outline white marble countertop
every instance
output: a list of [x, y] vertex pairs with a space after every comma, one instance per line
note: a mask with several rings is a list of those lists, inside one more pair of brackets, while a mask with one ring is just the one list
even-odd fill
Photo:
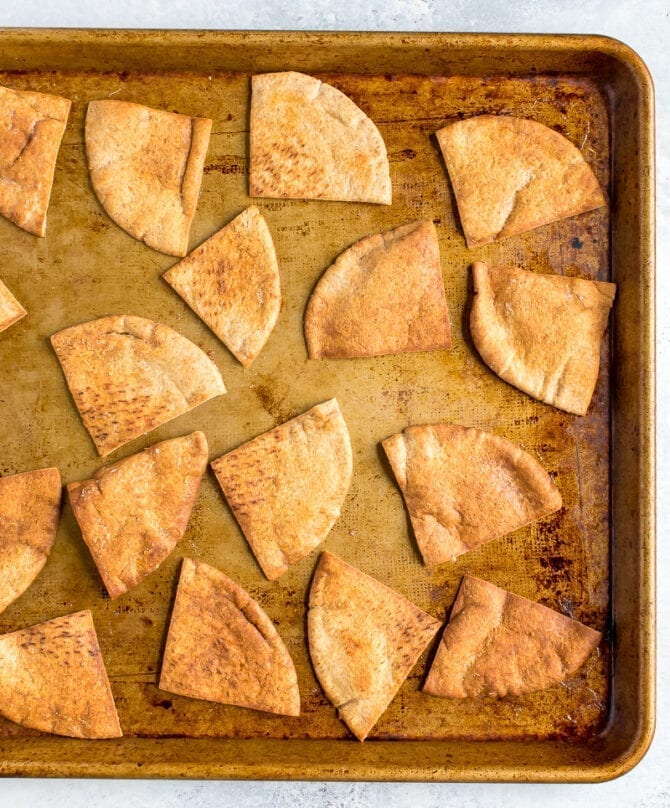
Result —
[[[0, 0], [0, 27], [62, 27], [373, 30], [489, 32], [576, 33], [606, 34], [624, 41], [642, 56], [654, 77], [657, 102], [658, 271], [657, 294], [658, 330], [658, 401], [670, 400], [670, 363], [666, 358], [670, 345], [670, 319], [663, 316], [670, 306], [670, 9], [667, 0], [516, 0], [450, 0], [375, 0], [363, 4], [309, 0], [293, 0], [289, 3], [261, 0], [120, 0], [108, 3], [86, 3], [81, 0]], [[408, 805], [418, 808], [459, 804], [459, 808], [560, 806], [591, 802], [596, 805], [655, 808], [670, 806], [670, 690], [664, 680], [670, 673], [669, 592], [662, 573], [670, 568], [670, 548], [663, 531], [670, 512], [670, 423], [662, 404], [658, 416], [658, 566], [661, 585], [658, 600], [658, 713], [656, 737], [648, 754], [631, 773], [611, 783], [592, 785], [297, 783], [64, 780], [53, 781], [8, 779], [0, 782], [0, 807], [27, 808], [46, 802], [55, 808], [104, 808], [121, 805], [136, 808], [152, 806], [203, 808], [233, 804], [239, 808], [255, 806], [382, 806], [392, 808]]]

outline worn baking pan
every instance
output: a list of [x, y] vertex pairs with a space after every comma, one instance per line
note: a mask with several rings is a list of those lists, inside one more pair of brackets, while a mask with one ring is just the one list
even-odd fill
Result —
[[[46, 239], [35, 238], [1, 221], [2, 277], [30, 314], [0, 337], [0, 453], [2, 474], [57, 464], [66, 482], [86, 477], [101, 464], [73, 406], [47, 337], [57, 329], [98, 316], [120, 312], [148, 316], [175, 328], [204, 348], [221, 368], [229, 393], [121, 449], [111, 460], [161, 439], [204, 428], [214, 457], [325, 398], [337, 396], [351, 431], [355, 457], [355, 478], [341, 518], [323, 545], [387, 583], [442, 620], [446, 616], [463, 572], [469, 572], [570, 614], [606, 633], [600, 650], [566, 686], [518, 699], [453, 701], [427, 697], [419, 690], [430, 652], [424, 656], [364, 745], [352, 740], [315, 681], [304, 640], [305, 599], [316, 556], [310, 556], [273, 584], [264, 579], [211, 475], [205, 479], [186, 535], [175, 553], [142, 585], [114, 601], [108, 599], [67, 504], [52, 555], [34, 585], [0, 616], [0, 632], [8, 631], [82, 608], [91, 607], [126, 737], [117, 741], [87, 742], [44, 735], [0, 723], [0, 773], [11, 775], [446, 780], [596, 781], [617, 776], [634, 766], [651, 742], [654, 720], [654, 549], [653, 98], [651, 80], [641, 60], [623, 44], [600, 37], [409, 34], [42, 31], [0, 31], [0, 84], [59, 93], [74, 101], [58, 163]], [[89, 187], [82, 142], [85, 107], [90, 99], [116, 97], [215, 120], [191, 243], [193, 247], [247, 206], [247, 170], [249, 74], [293, 68], [323, 77], [352, 97], [378, 124], [389, 150], [394, 199], [390, 206], [257, 199], [275, 237], [285, 298], [277, 326], [260, 358], [245, 371], [159, 277], [174, 261], [131, 239], [107, 218]], [[477, 426], [511, 438], [533, 452], [554, 476], [565, 500], [562, 512], [431, 571], [421, 564], [400, 498], [377, 442], [409, 424], [439, 420]], [[467, 329], [468, 267], [476, 259], [616, 281], [618, 290], [594, 401], [586, 418], [571, 416], [534, 401], [493, 376], [477, 356]], [[420, 218], [432, 218], [437, 226], [454, 336], [453, 351], [346, 361], [307, 361], [301, 326], [305, 302], [318, 277], [340, 251], [362, 236]], [[456, 118], [485, 112], [528, 116], [558, 129], [580, 147], [608, 194], [609, 207], [479, 249], [466, 250], [448, 180], [432, 132]], [[159, 691], [155, 681], [180, 557], [202, 557], [240, 582], [266, 608], [295, 658], [303, 704], [297, 720], [181, 698]]]

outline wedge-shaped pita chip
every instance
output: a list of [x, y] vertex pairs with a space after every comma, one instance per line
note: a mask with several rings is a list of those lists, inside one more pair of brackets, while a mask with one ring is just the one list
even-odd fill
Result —
[[441, 271], [437, 235], [432, 221], [422, 221], [402, 226], [386, 233], [366, 237], [341, 254], [319, 281], [309, 301], [305, 315], [305, 333], [309, 356], [315, 359], [326, 357], [342, 358], [372, 356], [405, 352], [448, 349], [451, 343], [449, 318]]
[[72, 737], [96, 739], [121, 737], [122, 733], [90, 611], [86, 610], [64, 616], [24, 629], [0, 636], [0, 714], [19, 725], [45, 732]]
[[132, 236], [158, 251], [182, 257], [187, 254], [189, 231], [197, 204], [212, 122], [208, 119], [191, 117], [120, 100], [96, 100], [88, 105], [85, 129], [86, 154], [92, 186], [103, 208], [118, 225]]
[[210, 238], [187, 257], [167, 271], [163, 277], [224, 343], [240, 362], [247, 368], [261, 351], [277, 320], [281, 303], [279, 270], [271, 236], [265, 220], [256, 207], [251, 206]]
[[44, 236], [46, 232], [46, 218], [54, 177], [57, 157], [72, 103], [67, 99], [52, 95], [28, 91], [18, 91], [0, 86], [0, 214], [33, 235]]
[[0, 333], [27, 315], [26, 311], [16, 299], [5, 285], [0, 280]]
[[329, 532], [340, 513], [352, 477], [352, 453], [348, 430], [336, 400], [332, 399], [316, 406], [299, 416], [223, 455], [211, 464], [228, 502], [266, 577], [272, 581], [285, 573], [289, 567], [314, 550]]
[[207, 462], [207, 443], [203, 433], [195, 432], [186, 436], [161, 442], [99, 470], [91, 479], [68, 484], [67, 489], [74, 514], [110, 597], [115, 598], [138, 584], [158, 567], [172, 551], [186, 529]]
[[481, 261], [473, 265], [475, 295], [470, 316], [471, 333], [476, 347], [485, 363], [502, 379], [539, 400], [566, 411], [580, 415], [586, 414], [597, 382], [600, 360], [600, 346], [616, 291], [616, 284], [556, 275], [539, 274], [515, 268], [490, 267]]
[[152, 430], [168, 421], [225, 392], [225, 388], [218, 369], [202, 350], [187, 339], [166, 326], [144, 318], [119, 314], [91, 321], [62, 330], [51, 337], [51, 342], [60, 362], [74, 401], [100, 455], [104, 456], [126, 443]]
[[516, 696], [544, 689], [561, 682], [575, 674], [599, 643], [601, 634], [579, 622], [542, 605], [506, 591], [486, 581], [470, 576], [464, 576], [456, 600], [423, 689], [429, 694], [454, 698], [486, 696]]
[[335, 88], [310, 76], [295, 72], [281, 72], [253, 76], [250, 121], [250, 196], [301, 199], [352, 201], [391, 204], [391, 185], [386, 147], [376, 126], [351, 99]]
[[476, 429], [447, 424], [411, 426], [381, 442], [407, 505], [417, 543], [425, 564], [430, 566], [450, 561], [480, 545], [511, 532], [559, 509], [562, 503], [561, 495], [548, 474], [534, 458], [509, 440]]
[[218, 570], [202, 562], [184, 558], [167, 638], [159, 685], [161, 689], [184, 696], [292, 716], [300, 715], [300, 698], [295, 667], [285, 645], [268, 616], [246, 591]]
[[359, 740], [364, 740], [392, 700], [439, 627], [439, 621], [420, 609], [398, 593], [328, 552], [322, 552], [311, 586], [307, 619], [309, 650], [317, 677], [326, 694], [338, 711], [339, 716]]
[[535, 121], [506, 116], [483, 115], [457, 122], [447, 126], [436, 133], [454, 191], [461, 221], [468, 246], [473, 247], [527, 231], [542, 225], [599, 208], [606, 202], [596, 177], [579, 150], [567, 138], [550, 128]]

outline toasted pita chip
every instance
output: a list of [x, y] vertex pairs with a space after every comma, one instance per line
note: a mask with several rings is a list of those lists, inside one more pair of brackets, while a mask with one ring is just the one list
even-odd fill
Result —
[[433, 222], [423, 221], [406, 225], [385, 233], [366, 237], [341, 254], [319, 281], [309, 301], [305, 315], [305, 333], [309, 356], [315, 359], [326, 357], [348, 358], [451, 348], [450, 324], [441, 272], [437, 236]]
[[482, 115], [451, 124], [436, 133], [454, 191], [468, 247], [473, 247], [518, 234], [545, 224], [593, 210], [607, 204], [597, 179], [579, 150], [563, 135], [536, 121], [506, 116]]
[[60, 514], [61, 482], [58, 468], [47, 468], [0, 478], [0, 613], [29, 587], [43, 567], [54, 543]]
[[562, 682], [576, 673], [601, 640], [600, 633], [547, 607], [506, 591], [486, 581], [470, 576], [464, 576], [456, 600], [423, 689], [433, 695], [457, 698], [484, 696], [516, 696], [544, 689]]
[[352, 472], [352, 455], [349, 433], [336, 400], [332, 399], [317, 406], [213, 461], [211, 465], [228, 502], [266, 577], [272, 581], [285, 573], [289, 567], [314, 550], [329, 532], [338, 517], [351, 480]]
[[245, 368], [257, 357], [275, 325], [281, 305], [280, 278], [273, 242], [265, 220], [256, 207], [252, 205], [184, 259], [165, 273], [163, 277], [224, 343]]
[[311, 586], [307, 619], [309, 650], [317, 677], [327, 696], [338, 710], [338, 714], [358, 739], [363, 741], [390, 703], [422, 653], [439, 628], [440, 622], [420, 609], [398, 593], [328, 552], [322, 552]]
[[0, 333], [27, 315], [26, 311], [16, 299], [5, 285], [0, 280]]
[[556, 275], [546, 275], [514, 268], [490, 267], [481, 261], [473, 265], [475, 296], [470, 317], [470, 327], [474, 343], [483, 360], [501, 378], [537, 399], [563, 410], [580, 415], [586, 414], [594, 391], [599, 372], [600, 346], [616, 291], [616, 284]]
[[125, 315], [104, 317], [65, 329], [51, 336], [51, 342], [60, 362], [75, 403], [100, 455], [106, 455], [123, 445], [226, 391], [218, 369], [203, 351], [187, 339], [166, 326], [144, 318]]
[[412, 523], [417, 543], [425, 564], [430, 566], [450, 561], [480, 545], [511, 532], [559, 509], [562, 503], [561, 495], [548, 474], [534, 458], [509, 440], [475, 429], [449, 424], [410, 426], [401, 433], [387, 438], [382, 444], [404, 498]]
[[24, 629], [0, 636], [0, 713], [8, 719], [22, 726], [58, 735], [93, 739], [121, 737], [122, 733], [90, 610], [86, 610], [64, 616]]
[[351, 99], [335, 88], [310, 76], [295, 72], [281, 72], [253, 76], [250, 121], [250, 196], [301, 199], [352, 201], [391, 204], [391, 185], [386, 147], [376, 126]]
[[268, 616], [246, 591], [218, 570], [202, 562], [184, 558], [167, 638], [159, 685], [162, 690], [184, 696], [292, 716], [300, 715], [300, 698], [295, 667], [285, 645]]
[[92, 556], [111, 598], [117, 597], [138, 584], [154, 571], [172, 551], [185, 532], [207, 462], [207, 442], [203, 433], [195, 432], [186, 436], [158, 443], [99, 471], [90, 479], [69, 484], [67, 488], [73, 511]]
[[33, 235], [45, 236], [47, 212], [54, 178], [57, 157], [72, 103], [64, 98], [48, 94], [26, 91], [18, 91], [0, 86], [0, 214]]
[[189, 231], [197, 204], [212, 122], [208, 119], [191, 117], [118, 100], [96, 100], [88, 105], [85, 130], [86, 153], [92, 186], [103, 208], [118, 225], [132, 236], [158, 251], [182, 257], [187, 254]]

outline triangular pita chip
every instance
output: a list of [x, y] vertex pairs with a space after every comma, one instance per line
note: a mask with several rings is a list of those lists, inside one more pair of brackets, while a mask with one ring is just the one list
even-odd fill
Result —
[[53, 335], [51, 342], [60, 362], [75, 403], [100, 455], [106, 455], [124, 444], [189, 411], [212, 398], [226, 392], [218, 369], [205, 353], [189, 340], [166, 326], [144, 318], [124, 315], [106, 317], [67, 328]]
[[202, 562], [184, 558], [166, 643], [159, 685], [160, 689], [184, 696], [292, 716], [300, 715], [300, 698], [295, 667], [284, 643], [268, 616], [245, 590], [218, 570]]
[[54, 177], [57, 157], [72, 103], [67, 99], [52, 95], [28, 91], [18, 91], [0, 86], [0, 214], [33, 235], [44, 236], [46, 232], [46, 218]]
[[391, 204], [391, 185], [386, 147], [376, 126], [351, 99], [335, 88], [310, 76], [295, 72], [280, 72], [253, 76], [250, 121], [250, 196], [301, 199], [352, 201]]
[[559, 509], [562, 503], [561, 496], [553, 481], [537, 460], [509, 440], [476, 429], [447, 424], [411, 426], [381, 442], [407, 505], [417, 543], [425, 564], [430, 566], [449, 561], [487, 542], [511, 532]]
[[72, 737], [96, 739], [121, 737], [122, 733], [90, 610], [86, 610], [64, 616], [24, 629], [0, 636], [0, 714], [19, 725], [45, 732]]
[[27, 315], [26, 311], [16, 299], [5, 285], [0, 280], [0, 332], [6, 329]]
[[598, 377], [600, 360], [600, 346], [616, 291], [616, 284], [556, 275], [549, 275], [508, 267], [490, 267], [481, 261], [473, 265], [475, 295], [470, 316], [470, 328], [474, 343], [483, 360], [499, 377], [535, 398], [569, 412], [584, 416], [587, 412]]
[[0, 478], [0, 613], [27, 589], [44, 566], [55, 539], [59, 520], [62, 488], [58, 468], [47, 468]]
[[187, 257], [167, 271], [163, 277], [226, 345], [243, 366], [247, 367], [261, 351], [277, 320], [281, 303], [279, 270], [271, 236], [265, 220], [256, 207], [251, 206], [210, 238]]
[[341, 254], [320, 279], [309, 301], [305, 315], [305, 333], [309, 356], [314, 359], [374, 356], [404, 352], [448, 349], [451, 343], [449, 318], [441, 271], [437, 235], [432, 221], [422, 221], [402, 226], [386, 233], [366, 237]]
[[575, 674], [602, 639], [600, 633], [543, 605], [511, 593], [483, 580], [470, 576], [464, 576], [456, 600], [423, 689], [433, 695], [457, 698], [484, 696], [516, 696], [544, 689], [561, 682]]
[[322, 552], [311, 586], [307, 619], [309, 649], [316, 675], [327, 696], [338, 710], [338, 714], [359, 740], [363, 741], [390, 703], [422, 653], [439, 628], [440, 622], [420, 609], [398, 593], [328, 552]]
[[103, 208], [118, 225], [132, 236], [158, 251], [182, 257], [187, 254], [189, 231], [198, 200], [212, 122], [208, 119], [196, 118], [114, 99], [92, 101], [88, 106], [85, 131], [86, 154], [92, 186]]
[[161, 564], [184, 534], [207, 463], [207, 443], [203, 433], [195, 432], [189, 435], [161, 442], [99, 470], [91, 479], [69, 484], [67, 489], [74, 514], [110, 597], [115, 598], [138, 584]]
[[314, 550], [325, 537], [339, 516], [352, 477], [352, 453], [348, 430], [336, 400], [332, 399], [316, 406], [299, 416], [223, 455], [211, 464], [228, 502], [266, 577], [272, 581], [286, 572], [290, 566]]
[[550, 128], [535, 121], [507, 116], [481, 115], [451, 124], [436, 133], [454, 191], [468, 247], [478, 246], [601, 207], [606, 203], [597, 179], [579, 150], [567, 138]]

